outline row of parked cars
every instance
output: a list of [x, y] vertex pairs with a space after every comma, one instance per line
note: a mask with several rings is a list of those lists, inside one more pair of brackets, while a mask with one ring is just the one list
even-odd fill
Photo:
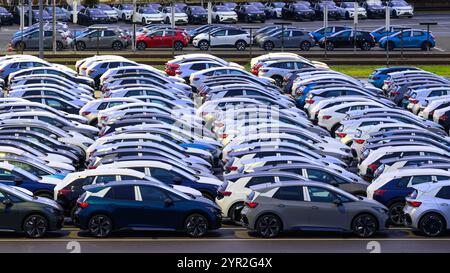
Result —
[[[227, 47], [242, 51], [253, 45], [268, 51], [281, 47], [299, 49], [306, 52], [317, 45], [329, 51], [339, 48], [351, 48], [355, 47], [367, 51], [378, 45], [385, 50], [392, 50], [400, 48], [418, 48], [424, 50], [429, 50], [437, 45], [433, 33], [418, 29], [407, 28], [400, 26], [391, 26], [389, 30], [382, 26], [370, 32], [359, 30], [344, 26], [335, 26], [323, 27], [313, 31], [309, 31], [296, 27], [288, 26], [282, 27], [278, 25], [265, 26], [251, 33], [246, 29], [231, 25], [227, 26], [218, 24], [204, 25], [190, 31], [177, 27], [173, 28], [170, 24], [150, 24], [138, 29], [136, 33], [136, 49], [143, 50], [150, 48], [173, 48], [178, 51], [191, 45], [204, 51], [212, 47], [226, 48]], [[62, 50], [68, 48], [72, 48], [79, 51], [91, 49], [101, 49], [124, 50], [132, 44], [132, 36], [130, 31], [110, 25], [99, 28], [97, 24], [74, 32], [64, 23], [58, 23], [56, 30], [56, 50]], [[11, 41], [12, 47], [20, 51], [37, 49], [39, 45], [39, 24], [35, 24], [20, 31], [15, 32]], [[50, 49], [53, 45], [53, 29], [51, 23], [44, 23], [44, 49]]]
[[[450, 178], [448, 130], [441, 124], [425, 120], [396, 105], [385, 93], [413, 80], [411, 72], [422, 73], [423, 79], [446, 86], [447, 79], [413, 68], [389, 68], [375, 71], [367, 83], [331, 70], [325, 63], [314, 62], [292, 53], [271, 53], [252, 59], [250, 73], [238, 64], [226, 61], [209, 54], [179, 55], [166, 63], [164, 71], [114, 55], [101, 55], [78, 60], [74, 70], [27, 55], [13, 55], [0, 58], [0, 73], [5, 97], [0, 99], [1, 204], [11, 211], [4, 223], [12, 223], [6, 229], [23, 232], [30, 237], [42, 237], [47, 231], [61, 229], [63, 216], [70, 217], [75, 225], [97, 237], [105, 237], [117, 230], [149, 229], [182, 230], [192, 237], [204, 236], [209, 230], [220, 228], [222, 219], [227, 218], [252, 230], [262, 237], [273, 237], [288, 230], [320, 230], [352, 232], [358, 237], [368, 237], [392, 224], [413, 226], [428, 236], [437, 236], [446, 229], [449, 212], [445, 206]], [[94, 98], [94, 89], [101, 93]]]
[[[388, 1], [376, 0], [357, 1], [356, 10], [353, 1], [337, 1], [338, 5], [332, 0], [321, 0], [319, 1], [303, 1], [246, 2], [240, 3], [228, 2], [216, 3], [211, 7], [212, 19], [217, 23], [255, 22], [256, 21], [264, 23], [266, 19], [307, 20], [322, 20], [325, 6], [328, 10], [330, 20], [351, 19], [357, 16], [362, 19], [369, 18], [385, 18], [385, 6], [390, 7], [392, 17], [412, 17], [414, 13], [413, 7], [403, 0], [392, 0]], [[120, 20], [127, 22], [136, 22], [144, 24], [155, 23], [171, 23], [172, 17], [172, 11], [170, 6], [164, 6], [158, 3], [147, 3], [137, 5], [135, 11], [132, 4], [123, 3], [110, 5], [102, 3], [87, 6], [77, 5], [77, 22], [81, 25], [90, 25], [100, 23], [114, 23]], [[175, 24], [202, 24], [208, 21], [208, 11], [202, 5], [189, 5], [180, 2], [174, 4]], [[13, 6], [9, 12], [5, 7], [0, 7], [0, 24], [20, 23], [20, 13], [24, 10], [24, 19], [27, 24], [30, 22], [35, 23], [39, 21], [38, 7], [32, 7], [32, 17], [29, 16], [29, 6]], [[58, 21], [68, 22], [73, 20], [74, 7], [69, 4], [55, 7], [55, 16]], [[50, 22], [53, 17], [53, 6], [45, 6], [43, 12], [43, 19]]]

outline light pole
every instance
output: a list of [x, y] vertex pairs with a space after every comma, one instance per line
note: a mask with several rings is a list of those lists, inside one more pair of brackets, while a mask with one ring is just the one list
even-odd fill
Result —
[[[44, 57], [44, 43], [43, 39], [44, 34], [43, 13], [43, 0], [39, 0], [39, 58], [43, 59]], [[29, 19], [31, 19], [30, 17]], [[31, 10], [31, 7], [30, 8]]]
[[323, 15], [324, 23], [324, 58], [327, 59], [327, 38], [328, 20], [328, 6], [326, 5], [324, 5]]
[[354, 33], [353, 37], [354, 53], [356, 53], [356, 49], [357, 33], [358, 15], [359, 14], [358, 10], [358, 6], [359, 7], [357, 2], [354, 2]]
[[386, 54], [386, 66], [389, 67], [389, 61], [390, 63], [389, 54], [389, 40], [390, 34], [389, 36], [390, 28], [390, 15], [391, 15], [389, 6], [386, 6], [385, 9], [385, 30], [387, 33], [385, 46]]
[[137, 10], [136, 4], [136, 0], [133, 0], [133, 11], [131, 21], [132, 21], [133, 29], [132, 47], [132, 50], [135, 54], [136, 50], [136, 23], [135, 19], [136, 15], [136, 8]]
[[[28, 25], [31, 26], [32, 26], [33, 22], [32, 24], [33, 11], [32, 10], [33, 0], [29, 0], [28, 19]], [[39, 14], [40, 18], [42, 18], [41, 14], [40, 16]]]
[[52, 41], [53, 53], [56, 53], [56, 46], [57, 48], [56, 41], [56, 0], [52, 0]]

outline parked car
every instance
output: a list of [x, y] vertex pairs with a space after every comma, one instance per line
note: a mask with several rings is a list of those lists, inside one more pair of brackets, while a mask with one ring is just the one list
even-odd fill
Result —
[[131, 43], [130, 37], [121, 31], [116, 29], [107, 29], [103, 30], [95, 30], [81, 35], [76, 38], [76, 43], [74, 39], [75, 47], [77, 51], [82, 51], [88, 49], [107, 49], [120, 50], [124, 49], [130, 45]]
[[[355, 196], [331, 186], [322, 183], [312, 182], [291, 182], [287, 181], [266, 185], [253, 187], [253, 192], [249, 195], [242, 212], [243, 223], [248, 228], [256, 231], [259, 236], [266, 238], [276, 237], [282, 232], [296, 230], [314, 231], [321, 230], [352, 232], [359, 237], [370, 237], [380, 230], [384, 229], [388, 216], [386, 207], [379, 203], [365, 198]], [[341, 213], [341, 208], [346, 210], [345, 217]]]
[[236, 29], [222, 28], [218, 28], [211, 31], [211, 33], [203, 33], [195, 36], [192, 42], [193, 46], [198, 48], [202, 50], [208, 50], [209, 47], [234, 47], [238, 50], [241, 51], [245, 50], [248, 45], [250, 45], [250, 36], [248, 32], [244, 30]]
[[93, 8], [84, 8], [86, 9], [81, 9], [78, 14], [78, 24], [88, 26], [95, 24], [105, 24], [109, 22], [109, 18], [107, 14], [102, 10]]
[[263, 48], [268, 51], [272, 50], [275, 48], [282, 48], [280, 47], [289, 48], [299, 48], [302, 50], [307, 51], [316, 44], [313, 36], [308, 32], [305, 31], [292, 29], [293, 30], [287, 30], [276, 32], [271, 35], [263, 36], [258, 42], [259, 46]]
[[369, 50], [375, 46], [375, 39], [369, 32], [363, 31], [344, 30], [339, 32], [332, 35], [325, 40], [325, 38], [323, 38], [319, 41], [319, 45], [321, 48], [325, 48], [330, 51], [334, 50], [336, 48], [351, 48], [355, 46], [360, 49], [365, 51]]
[[188, 45], [189, 38], [184, 31], [176, 30], [166, 29], [164, 30], [158, 30], [144, 34], [139, 35], [136, 39], [136, 46], [138, 50], [144, 50], [147, 48], [164, 47], [168, 48], [172, 48], [172, 47], [176, 50], [181, 50]]
[[419, 48], [422, 50], [429, 50], [436, 46], [436, 41], [434, 36], [431, 31], [429, 34], [427, 31], [415, 29], [409, 29], [411, 30], [406, 30], [402, 32], [398, 32], [394, 34], [380, 39], [379, 42], [380, 47], [386, 50], [392, 50], [403, 47], [406, 48]]
[[116, 23], [118, 20], [119, 19], [118, 12], [109, 5], [107, 4], [100, 3], [98, 4], [92, 5], [92, 9], [93, 8], [103, 11], [107, 16], [107, 19], [108, 23]]
[[[13, 40], [11, 40], [11, 44], [16, 50], [21, 51], [31, 49], [39, 49], [39, 30], [35, 31], [27, 34], [26, 36], [13, 38]], [[62, 36], [58, 31], [56, 37], [56, 50], [60, 51], [68, 47], [68, 38]], [[49, 30], [44, 30], [44, 49], [53, 49], [53, 31]]]
[[391, 16], [394, 17], [403, 17], [405, 16], [409, 18], [412, 18], [414, 14], [414, 8], [404, 0], [389, 0], [387, 4], [391, 9]]
[[251, 22], [258, 21], [262, 23], [264, 23], [266, 19], [266, 16], [264, 11], [259, 9], [253, 5], [239, 5], [241, 6], [237, 6], [235, 10], [237, 14], [239, 20], [249, 23]]
[[12, 25], [14, 22], [14, 18], [11, 12], [9, 12], [5, 7], [1, 7], [0, 5], [0, 25]]
[[367, 13], [367, 17], [371, 19], [384, 18], [386, 13], [385, 9], [385, 5], [384, 7], [382, 0], [366, 0], [362, 3], [362, 7], [365, 8], [365, 9]]
[[189, 23], [194, 24], [203, 24], [207, 23], [208, 19], [208, 13], [206, 9], [201, 6], [184, 6], [183, 10], [188, 16]]
[[113, 6], [113, 9], [117, 12], [118, 18], [124, 21], [130, 21], [134, 18], [132, 18], [133, 14], [133, 5], [131, 4], [118, 4]]
[[315, 16], [315, 12], [311, 7], [301, 3], [289, 3], [284, 6], [283, 7], [281, 12], [282, 14], [282, 18], [285, 19], [292, 19], [300, 21], [307, 20], [314, 20]]
[[323, 19], [324, 18], [324, 14], [325, 6], [327, 7], [328, 13], [328, 18], [337, 20], [342, 19], [343, 15], [340, 8], [338, 8], [334, 2], [330, 0], [320, 0], [320, 1], [316, 3], [314, 7], [315, 13], [317, 18]]
[[235, 23], [238, 21], [238, 17], [235, 11], [232, 9], [226, 6], [222, 5], [216, 5], [212, 7], [212, 16], [213, 20], [217, 23]]
[[[113, 231], [134, 228], [154, 230], [182, 230], [190, 237], [202, 237], [210, 230], [219, 228], [221, 224], [221, 215], [220, 208], [211, 201], [200, 197], [194, 198], [164, 185], [156, 184], [152, 185], [148, 182], [134, 181], [124, 181], [122, 182], [112, 182], [105, 185], [86, 189], [91, 194], [83, 194], [77, 204], [78, 208], [75, 212], [74, 223], [82, 229], [88, 230], [93, 237], [109, 237]], [[149, 204], [143, 209], [137, 209], [143, 204]], [[128, 202], [131, 206], [124, 205], [124, 201]]]
[[[188, 24], [189, 20], [188, 19], [188, 15], [179, 8], [178, 7], [174, 7], [174, 16], [175, 24], [184, 24], [184, 25]], [[164, 18], [164, 23], [169, 24], [173, 23], [172, 22], [172, 14], [171, 7], [169, 6], [167, 7], [162, 7], [159, 9], [162, 14], [163, 14]]]
[[152, 8], [146, 7], [139, 7], [135, 13], [134, 22], [141, 22], [142, 25], [145, 25], [155, 23], [163, 23], [165, 18], [163, 14], [157, 10]]
[[286, 3], [282, 2], [267, 2], [265, 5], [265, 9], [264, 9], [266, 16], [268, 19], [272, 18], [276, 19], [277, 18], [282, 18], [282, 10]]
[[[357, 14], [358, 18], [365, 19], [367, 18], [367, 12], [365, 8], [360, 6], [359, 5], [357, 2], [342, 2], [340, 5], [340, 7], [344, 13], [344, 18], [347, 19], [352, 19], [356, 16], [354, 15]], [[353, 3], [356, 3], [356, 11], [355, 8], [355, 4]]]

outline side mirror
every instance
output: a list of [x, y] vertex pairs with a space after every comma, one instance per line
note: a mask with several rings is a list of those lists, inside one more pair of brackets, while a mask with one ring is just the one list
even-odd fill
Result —
[[5, 199], [1, 202], [6, 206], [11, 206], [13, 204], [11, 200], [8, 198]]
[[337, 206], [341, 206], [342, 204], [342, 203], [341, 199], [337, 198], [338, 199], [333, 200], [333, 203]]
[[166, 207], [173, 205], [173, 200], [169, 198], [166, 198], [164, 201], [165, 206], [168, 206]]

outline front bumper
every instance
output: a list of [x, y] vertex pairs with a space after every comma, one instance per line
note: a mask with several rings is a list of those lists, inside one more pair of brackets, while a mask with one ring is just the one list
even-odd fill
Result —
[[206, 17], [208, 16], [192, 16], [191, 18], [191, 22], [194, 23], [207, 23], [208, 18]]
[[236, 23], [237, 21], [237, 17], [231, 17], [221, 16], [219, 17], [220, 21], [220, 22], [227, 23]]

